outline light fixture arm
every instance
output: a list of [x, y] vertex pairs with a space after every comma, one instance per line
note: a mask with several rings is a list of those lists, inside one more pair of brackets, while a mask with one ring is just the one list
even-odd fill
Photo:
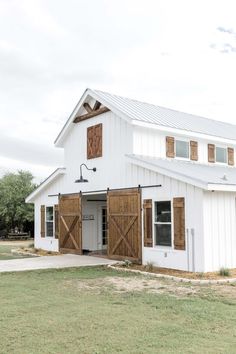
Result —
[[96, 172], [97, 169], [95, 167], [93, 168], [88, 168], [86, 164], [84, 163], [83, 162], [80, 166], [80, 176], [82, 179], [82, 166], [83, 166], [88, 170], [90, 170]]

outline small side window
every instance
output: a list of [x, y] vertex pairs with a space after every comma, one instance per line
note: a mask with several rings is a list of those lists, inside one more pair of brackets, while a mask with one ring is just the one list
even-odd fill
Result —
[[155, 241], [155, 245], [158, 246], [167, 246], [171, 247], [172, 243], [171, 230], [171, 202], [169, 201], [161, 201], [159, 202], [155, 202], [155, 212], [154, 219]]
[[51, 206], [47, 207], [46, 208], [46, 236], [49, 237], [53, 237], [54, 235], [54, 222], [53, 211], [53, 207]]
[[223, 163], [227, 163], [227, 150], [226, 148], [218, 147], [216, 145], [216, 162]]
[[180, 140], [176, 140], [176, 157], [189, 159], [189, 142]]

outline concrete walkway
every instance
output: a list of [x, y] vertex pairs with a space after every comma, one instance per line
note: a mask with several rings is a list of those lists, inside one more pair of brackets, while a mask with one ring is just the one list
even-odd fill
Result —
[[103, 265], [111, 265], [117, 263], [117, 261], [115, 261], [103, 258], [90, 256], [84, 256], [68, 254], [63, 255], [55, 256], [45, 256], [39, 257], [18, 259], [6, 260], [0, 260], [0, 272], [7, 272], [20, 271], [42, 269], [64, 268], [73, 267], [96, 266]]

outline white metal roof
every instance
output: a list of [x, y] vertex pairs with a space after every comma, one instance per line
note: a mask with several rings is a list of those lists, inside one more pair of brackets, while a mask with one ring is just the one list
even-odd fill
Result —
[[128, 159], [133, 163], [143, 167], [177, 179], [182, 181], [199, 187], [208, 190], [221, 190], [236, 191], [236, 169], [232, 167], [202, 164], [192, 162], [173, 159], [167, 159], [155, 158], [137, 155], [127, 155]]
[[86, 89], [80, 100], [62, 129], [55, 141], [56, 146], [62, 146], [61, 143], [67, 132], [72, 128], [74, 119], [77, 115], [83, 104], [86, 100], [88, 96], [92, 97], [100, 102], [122, 118], [132, 122], [151, 124], [164, 128], [181, 130], [187, 132], [193, 132], [209, 136], [232, 140], [236, 140], [236, 125], [230, 124], [186, 113], [181, 112], [171, 109], [123, 97], [97, 90]]
[[172, 128], [190, 131], [230, 139], [236, 140], [236, 125], [230, 124], [186, 113], [181, 112], [171, 109], [147, 103], [142, 102], [127, 98], [96, 90], [94, 90], [95, 93], [108, 103], [113, 106], [132, 119], [135, 120], [159, 125]]

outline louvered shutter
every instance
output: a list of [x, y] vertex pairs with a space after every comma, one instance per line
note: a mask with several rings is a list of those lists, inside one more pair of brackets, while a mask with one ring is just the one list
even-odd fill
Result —
[[233, 166], [234, 164], [234, 148], [228, 148], [228, 165]]
[[90, 159], [100, 157], [102, 156], [102, 123], [95, 125], [87, 128], [87, 159]]
[[215, 145], [213, 144], [208, 144], [208, 162], [210, 162], [214, 163], [215, 161]]
[[174, 137], [167, 136], [166, 139], [166, 156], [172, 158], [176, 157], [175, 156], [174, 141], [175, 143]]
[[144, 236], [144, 247], [153, 247], [152, 227], [152, 199], [145, 199], [143, 202], [143, 218]]
[[41, 214], [40, 212], [41, 216], [41, 237], [44, 238], [45, 236], [45, 205], [41, 205]]
[[55, 227], [54, 225], [55, 233], [55, 238], [58, 239], [59, 235], [59, 210], [58, 205], [54, 205], [54, 223]]
[[174, 224], [174, 248], [177, 250], [185, 250], [185, 199], [183, 198], [174, 198], [173, 200], [173, 204]]
[[198, 161], [198, 142], [194, 141], [190, 141], [190, 159], [194, 161]]
[[208, 162], [210, 162], [214, 163], [215, 161], [215, 145], [213, 144], [208, 144]]

